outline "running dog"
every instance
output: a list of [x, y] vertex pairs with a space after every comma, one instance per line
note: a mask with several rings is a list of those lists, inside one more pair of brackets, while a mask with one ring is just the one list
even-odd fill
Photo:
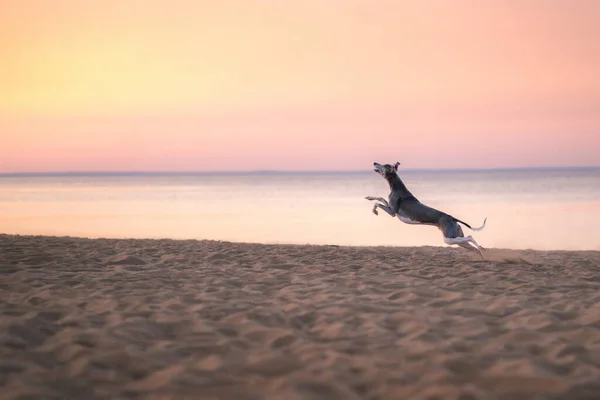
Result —
[[486, 250], [479, 245], [471, 235], [465, 237], [459, 222], [474, 231], [480, 231], [486, 226], [486, 217], [481, 227], [473, 228], [468, 224], [448, 214], [422, 204], [407, 188], [400, 178], [397, 173], [400, 163], [382, 165], [374, 161], [374, 171], [381, 175], [389, 184], [391, 191], [387, 201], [381, 197], [366, 196], [366, 200], [376, 201], [372, 210], [374, 214], [378, 216], [378, 207], [393, 217], [397, 217], [403, 222], [409, 224], [435, 225], [442, 233], [446, 244], [459, 246], [476, 253], [483, 259], [482, 250]]

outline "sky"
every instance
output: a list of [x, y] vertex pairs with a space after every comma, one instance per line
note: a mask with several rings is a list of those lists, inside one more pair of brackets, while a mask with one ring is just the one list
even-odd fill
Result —
[[373, 162], [400, 162], [407, 168], [484, 168], [600, 165], [600, 0], [523, 0], [440, 0], [436, 1], [306, 0], [301, 1], [261, 0], [103, 0], [5, 0], [0, 3], [0, 173], [63, 171], [236, 171], [259, 170], [368, 170]]

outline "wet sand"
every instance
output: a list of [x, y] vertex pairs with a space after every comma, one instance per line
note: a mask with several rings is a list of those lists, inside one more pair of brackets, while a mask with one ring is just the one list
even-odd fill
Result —
[[0, 235], [0, 398], [63, 399], [314, 399], [570, 399], [600, 399], [600, 252], [555, 252], [488, 250], [486, 262], [462, 249], [437, 247], [402, 248], [264, 245], [203, 241], [81, 239]]

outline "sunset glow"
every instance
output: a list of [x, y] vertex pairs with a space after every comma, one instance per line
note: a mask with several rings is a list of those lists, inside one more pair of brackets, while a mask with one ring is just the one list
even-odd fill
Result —
[[595, 0], [565, 1], [435, 1], [427, 2], [346, 0], [277, 1], [235, 0], [213, 1], [151, 0], [105, 1], [57, 0], [7, 0], [0, 7], [0, 173], [24, 171], [227, 170], [367, 170], [372, 161], [400, 161], [408, 168], [486, 168], [528, 166], [600, 165], [600, 2]]

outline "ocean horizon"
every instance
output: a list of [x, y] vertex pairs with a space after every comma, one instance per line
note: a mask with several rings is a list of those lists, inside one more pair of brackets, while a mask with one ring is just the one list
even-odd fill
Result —
[[[281, 175], [308, 174], [366, 174], [372, 172], [372, 169], [362, 169], [360, 170], [274, 170], [220, 171], [213, 170], [207, 171], [173, 171], [151, 170], [128, 170], [106, 171], [101, 170], [85, 171], [34, 171], [0, 172], [0, 178], [24, 177], [85, 176], [155, 176], [218, 175], [260, 175], [264, 174]], [[407, 168], [401, 169], [401, 172], [415, 173], [438, 172], [492, 172], [515, 171], [540, 171], [583, 170], [596, 170], [600, 171], [600, 166], [531, 166], [527, 167], [524, 166], [520, 167], [478, 168]]]

